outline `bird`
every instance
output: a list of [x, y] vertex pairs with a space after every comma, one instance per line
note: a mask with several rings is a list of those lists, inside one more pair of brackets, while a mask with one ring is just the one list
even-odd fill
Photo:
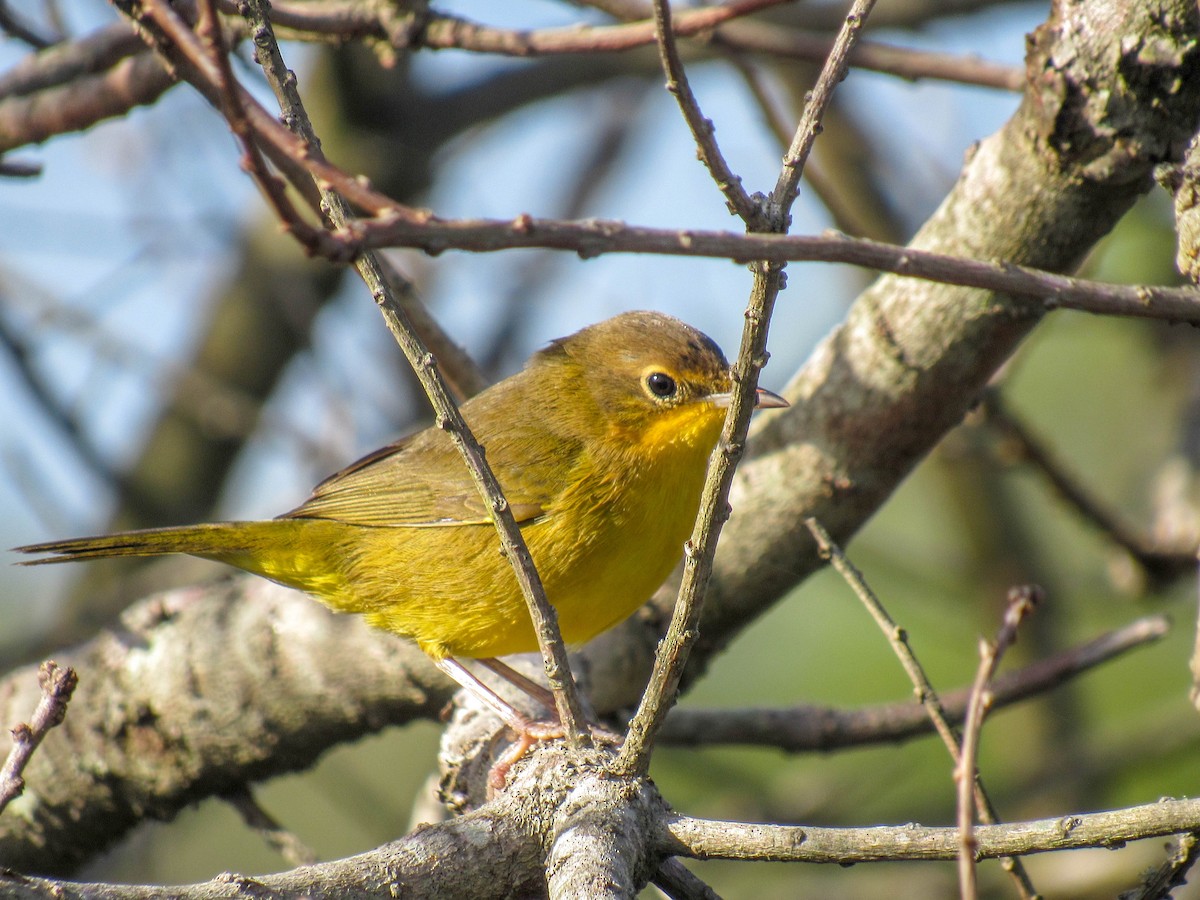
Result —
[[[517, 522], [568, 645], [580, 645], [628, 617], [662, 584], [680, 558], [696, 517], [709, 458], [718, 440], [733, 389], [729, 364], [715, 341], [679, 319], [657, 312], [634, 310], [592, 325], [536, 351], [523, 369], [461, 404], [462, 415], [481, 444]], [[496, 659], [538, 648], [528, 609], [509, 562], [503, 555], [487, 508], [447, 432], [432, 426], [369, 454], [318, 484], [306, 502], [274, 519], [167, 527], [31, 544], [14, 549], [42, 557], [21, 563], [28, 565], [117, 557], [185, 554], [215, 560], [306, 592], [337, 612], [362, 614], [370, 625], [413, 640], [439, 668], [496, 712], [518, 735], [545, 734], [460, 662], [475, 659], [546, 703], [547, 692]], [[786, 399], [758, 388], [755, 405], [761, 408], [785, 407]]]

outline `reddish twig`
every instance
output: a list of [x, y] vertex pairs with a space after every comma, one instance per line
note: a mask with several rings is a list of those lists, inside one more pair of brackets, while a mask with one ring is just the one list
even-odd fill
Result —
[[[1019, 92], [1024, 86], [1025, 74], [1021, 67], [1005, 65], [972, 57], [910, 49], [865, 40], [859, 42], [851, 52], [849, 60], [852, 67], [893, 75], [908, 80], [933, 79]], [[811, 61], [820, 61], [828, 55], [833, 40], [832, 36], [753, 21], [739, 21], [716, 29], [714, 43], [736, 50]]]
[[984, 717], [992, 706], [993, 698], [989, 686], [1003, 655], [1016, 639], [1017, 630], [1023, 620], [1042, 601], [1042, 590], [1035, 586], [1022, 586], [1010, 590], [1001, 627], [992, 643], [980, 641], [980, 662], [967, 705], [961, 756], [955, 771], [957, 786], [957, 823], [960, 835], [959, 870], [960, 892], [963, 900], [977, 900], [976, 870], [975, 805], [979, 780], [976, 763], [978, 747]]
[[1200, 324], [1200, 291], [1194, 288], [1110, 284], [1067, 276], [1004, 262], [974, 260], [829, 232], [820, 236], [773, 234], [739, 234], [735, 232], [641, 227], [610, 220], [557, 221], [522, 214], [508, 220], [489, 219], [451, 220], [431, 216], [422, 222], [358, 222], [351, 230], [364, 247], [415, 247], [436, 254], [452, 249], [475, 252], [493, 252], [514, 248], [550, 248], [574, 251], [586, 259], [609, 253], [635, 253], [742, 260], [842, 262], [911, 277], [1031, 298], [1044, 310], [1067, 308], [1105, 315], [1138, 317]]
[[0, 98], [29, 95], [39, 91], [71, 83], [80, 78], [108, 70], [125, 58], [146, 52], [145, 44], [129, 27], [127, 22], [117, 22], [78, 39], [56, 46], [52, 49], [24, 57], [0, 76]]
[[28, 724], [22, 723], [15, 726], [12, 730], [14, 745], [0, 770], [0, 813], [15, 798], [23, 793], [25, 786], [23, 771], [48, 731], [61, 723], [65, 717], [67, 705], [78, 682], [77, 673], [71, 667], [60, 667], [52, 661], [46, 661], [39, 667], [38, 678], [43, 694]]
[[[242, 107], [246, 121], [254, 136], [308, 171], [319, 184], [326, 185], [366, 212], [390, 222], [404, 221], [419, 222], [427, 215], [405, 206], [370, 188], [364, 181], [354, 178], [328, 162], [266, 110], [241, 85], [232, 87]], [[146, 35], [155, 48], [171, 61], [177, 52], [189, 65], [179, 72], [219, 108], [223, 105], [220, 87], [222, 80], [218, 67], [191, 28], [165, 0], [140, 0], [141, 7], [168, 43], [161, 41], [157, 35]], [[315, 251], [342, 261], [352, 257], [359, 249], [350, 241], [330, 235]], [[131, 8], [126, 11], [137, 19], [136, 14]], [[121, 6], [128, 7], [132, 0], [126, 0]]]
[[220, 102], [219, 108], [243, 150], [242, 166], [257, 184], [285, 230], [294, 236], [305, 247], [315, 251], [327, 237], [326, 229], [316, 227], [304, 220], [288, 196], [285, 182], [271, 173], [257, 143], [255, 133], [248, 119], [242, 91], [233, 73], [216, 9], [216, 0], [200, 0], [196, 32], [206, 47], [216, 76], [214, 83]]
[[[417, 34], [405, 33], [405, 40], [413, 46], [528, 58], [563, 54], [626, 52], [656, 42], [655, 23], [647, 20], [645, 7], [628, 10], [633, 20], [623, 24], [520, 30], [489, 26], [451, 15], [430, 15]], [[746, 20], [747, 16], [787, 0], [748, 0], [703, 8], [680, 10], [672, 15], [671, 33], [678, 37], [706, 37], [727, 49], [819, 62], [828, 57], [833, 41], [832, 35]], [[850, 66], [913, 80], [930, 79], [1016, 91], [1024, 85], [1022, 68], [964, 56], [920, 50], [861, 40], [850, 53]], [[293, 2], [282, 0], [271, 5], [274, 24], [301, 37], [344, 40], [393, 37], [386, 16], [376, 7], [351, 0], [327, 2]], [[236, 13], [236, 0], [220, 0], [226, 13]]]

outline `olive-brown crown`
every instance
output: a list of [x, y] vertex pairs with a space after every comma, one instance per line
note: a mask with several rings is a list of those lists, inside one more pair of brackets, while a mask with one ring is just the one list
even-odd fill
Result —
[[535, 357], [535, 361], [549, 362], [557, 358], [574, 365], [597, 408], [612, 423], [635, 425], [648, 419], [656, 410], [667, 411], [728, 393], [731, 386], [729, 365], [719, 346], [704, 333], [673, 317], [658, 312], [638, 311], [623, 313], [554, 342]]

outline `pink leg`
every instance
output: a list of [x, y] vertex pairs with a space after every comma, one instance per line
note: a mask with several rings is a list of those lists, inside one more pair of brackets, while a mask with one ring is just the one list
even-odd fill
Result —
[[535, 742], [563, 737], [564, 732], [560, 723], [532, 721], [497, 694], [454, 658], [435, 659], [438, 668], [458, 683], [506, 723], [515, 733], [519, 740], [494, 765], [489, 775], [489, 784], [496, 789], [503, 788], [511, 765], [519, 761]]
[[539, 703], [553, 714], [556, 709], [556, 705], [553, 693], [538, 683], [530, 679], [517, 670], [498, 659], [494, 658], [479, 658], [477, 662], [513, 685]]

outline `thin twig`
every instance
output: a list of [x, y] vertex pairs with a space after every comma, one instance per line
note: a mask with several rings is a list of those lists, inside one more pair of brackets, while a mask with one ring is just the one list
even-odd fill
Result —
[[[236, 85], [237, 96], [247, 123], [255, 136], [269, 148], [310, 172], [319, 185], [335, 190], [349, 202], [386, 221], [422, 221], [426, 215], [397, 202], [374, 190], [363, 181], [354, 178], [331, 164], [273, 116], [240, 85]], [[187, 65], [178, 72], [220, 108], [225, 104], [218, 88], [222, 81], [217, 65], [193, 30], [165, 0], [116, 0], [120, 8], [136, 21], [143, 21], [138, 12], [139, 5], [162, 35], [146, 33], [145, 38], [171, 62], [183, 61]], [[350, 259], [358, 249], [351, 243], [328, 234], [318, 245], [309, 249], [340, 261]]]
[[740, 177], [733, 173], [717, 145], [713, 122], [702, 114], [690, 85], [676, 46], [669, 0], [653, 0], [656, 38], [666, 79], [666, 88], [676, 99], [698, 149], [698, 156], [725, 197], [730, 212], [740, 217], [751, 232], [771, 230], [763, 209], [743, 188]]
[[984, 394], [983, 405], [988, 421], [1017, 445], [1021, 457], [1033, 464], [1067, 503], [1131, 556], [1156, 585], [1164, 584], [1194, 569], [1196, 562], [1196, 548], [1172, 550], [1154, 546], [1152, 542], [1139, 534], [1081, 484], [1020, 418], [1009, 410], [999, 391], [991, 389]]
[[129, 56], [148, 53], [144, 41], [131, 31], [127, 22], [119, 21], [82, 37], [60, 44], [49, 50], [26, 56], [0, 75], [0, 99], [26, 95], [73, 82], [80, 78], [110, 69]]
[[21, 723], [12, 728], [13, 746], [0, 770], [0, 813], [15, 798], [23, 793], [25, 786], [23, 773], [33, 754], [49, 730], [62, 723], [70, 700], [78, 681], [77, 673], [71, 667], [60, 667], [52, 661], [47, 660], [39, 667], [38, 678], [43, 694], [28, 724]]
[[0, 0], [0, 31], [27, 44], [36, 50], [45, 49], [62, 38], [56, 36], [52, 37], [40, 34], [20, 17], [16, 15], [9, 9], [7, 0]]
[[[829, 213], [836, 228], [849, 234], [877, 233], [877, 229], [866, 221], [862, 212], [851, 199], [854, 195], [843, 190], [824, 174], [820, 166], [810, 161], [805, 171], [806, 181], [820, 202]], [[771, 97], [760, 68], [743, 53], [727, 48], [726, 54], [730, 62], [742, 77], [772, 134], [776, 139], [782, 151], [791, 141], [790, 122], [785, 121], [780, 105]]]
[[644, 253], [673, 256], [724, 258], [742, 260], [842, 262], [924, 280], [970, 287], [1029, 298], [1040, 311], [1067, 308], [1105, 315], [1138, 317], [1200, 324], [1200, 289], [1145, 285], [1118, 285], [1078, 278], [1005, 262], [975, 260], [830, 232], [818, 236], [659, 228], [631, 225], [611, 220], [560, 221], [521, 214], [511, 219], [442, 219], [432, 215], [421, 223], [376, 221], [355, 223], [352, 236], [365, 247], [411, 247], [438, 254], [451, 249], [473, 252], [494, 252], [516, 248], [551, 248], [574, 251], [587, 260], [608, 253]]
[[[612, 13], [626, 24], [517, 30], [481, 24], [459, 16], [430, 14], [418, 35], [405, 34], [412, 46], [527, 58], [566, 54], [607, 53], [635, 50], [656, 41], [655, 28], [648, 7], [641, 5]], [[783, 25], [749, 20], [747, 16], [789, 0], [747, 0], [674, 12], [671, 32], [677, 37], [696, 37], [735, 51], [822, 63], [827, 58], [833, 39], [829, 33], [789, 28]], [[967, 56], [920, 50], [870, 41], [860, 41], [850, 55], [850, 66], [910, 80], [931, 79], [1017, 92], [1024, 84], [1023, 68]], [[390, 30], [379, 8], [353, 0], [342, 3], [291, 2], [280, 0], [272, 5], [274, 24], [300, 40], [388, 39]], [[221, 0], [223, 10], [233, 11], [236, 0]]]
[[[855, 45], [849, 59], [851, 67], [897, 76], [910, 81], [931, 79], [1018, 92], [1024, 87], [1025, 75], [1023, 67], [1006, 65], [969, 56], [918, 50], [864, 40]], [[743, 52], [814, 61], [823, 60], [829, 52], [832, 40], [828, 34], [786, 28], [773, 23], [753, 21], [736, 21], [718, 28], [714, 34], [713, 43]]]
[[[497, 528], [502, 552], [508, 557], [531, 613], [550, 686], [555, 695], [556, 707], [570, 746], [577, 748], [591, 745], [577, 689], [571, 674], [555, 611], [549, 603], [534, 564], [503, 493], [478, 444], [450, 394], [434, 358], [412, 326], [406, 310], [398, 303], [374, 254], [365, 253], [354, 263], [384, 316], [385, 321], [412, 366], [435, 411], [437, 426], [447, 431], [464, 460]], [[278, 99], [285, 118], [307, 147], [309, 157], [321, 158], [320, 147], [296, 87], [295, 76], [284, 63], [263, 0], [247, 0], [247, 11], [253, 28], [257, 56]], [[322, 197], [333, 226], [345, 229], [351, 213], [344, 199], [335, 191], [322, 186]]]
[[[945, 707], [909, 644], [906, 631], [896, 624], [858, 570], [848, 559], [821, 524], [813, 517], [804, 522], [815, 539], [822, 554], [828, 557], [836, 570], [847, 582], [884, 633], [913, 685], [917, 700], [922, 705], [950, 755], [956, 770], [962, 767], [962, 751], [959, 738], [950, 723]], [[1002, 865], [1014, 879], [1023, 897], [1032, 898], [1038, 895], [1019, 859], [1002, 859]], [[981, 820], [987, 823], [996, 823], [998, 819], [981, 779], [972, 780], [973, 795]]]
[[[732, 368], [733, 394], [718, 447], [714, 452], [704, 487], [696, 526], [685, 547], [683, 576], [669, 628], [659, 648], [649, 682], [612, 770], [623, 775], [644, 775], [648, 769], [654, 739], [675, 699], [688, 655], [698, 636], [698, 624], [720, 532], [729, 514], [728, 496], [736, 466], [742, 454], [755, 401], [758, 373], [767, 360], [766, 341], [771, 312], [783, 282], [781, 265], [760, 261], [753, 266], [755, 276], [738, 356]], [[811, 101], [806, 107], [790, 152], [785, 157], [774, 197], [783, 197], [768, 207], [768, 225], [773, 231], [786, 232], [795, 191], [784, 197], [778, 185], [789, 185], [801, 172], [807, 152], [793, 152], [797, 147], [810, 147], [834, 87], [846, 75], [846, 56], [857, 34], [863, 17], [875, 0], [857, 0], [818, 79]]]
[[970, 692], [964, 724], [961, 757], [955, 770], [957, 786], [957, 822], [960, 838], [958, 866], [961, 900], [977, 900], [975, 819], [976, 815], [975, 802], [980, 781], [976, 763], [984, 716], [992, 708], [993, 698], [989, 687], [1003, 655], [1016, 639], [1017, 630], [1023, 620], [1042, 601], [1042, 590], [1035, 586], [1021, 586], [1009, 591], [1001, 626], [993, 642], [980, 641], [980, 663]]
[[[673, 709], [659, 735], [660, 742], [680, 746], [744, 745], [776, 748], [790, 753], [817, 752], [906, 740], [935, 731], [936, 719], [923, 707], [909, 701], [849, 709], [815, 705], [768, 708], [708, 709], [690, 707]], [[992, 684], [993, 708], [999, 708], [1038, 696], [1129, 651], [1160, 639], [1169, 632], [1169, 621], [1160, 615], [1141, 618], [1092, 640], [997, 677]], [[941, 694], [940, 701], [945, 720], [951, 726], [961, 724], [965, 716], [969, 687]]]
[[[643, 9], [643, 14], [628, 24], [518, 30], [488, 26], [454, 15], [430, 14], [417, 34], [405, 33], [404, 40], [412, 46], [434, 49], [455, 49], [488, 54], [528, 57], [556, 54], [627, 51], [648, 45], [655, 41], [655, 27], [648, 9]], [[282, 0], [271, 5], [276, 26], [294, 31], [299, 35], [334, 36], [343, 40], [366, 37], [393, 39], [392, 30], [379, 8], [353, 0], [343, 3], [288, 2]], [[734, 0], [722, 4], [680, 11], [673, 30], [678, 36], [689, 36], [709, 31], [722, 24], [793, 0]], [[221, 0], [228, 12], [236, 5], [236, 0]]]
[[229, 803], [239, 814], [246, 825], [253, 830], [292, 867], [314, 864], [318, 859], [318, 855], [292, 832], [284, 827], [260, 805], [248, 786], [243, 785], [239, 788], [222, 795], [222, 799]]
[[[834, 89], [844, 78], [848, 69], [850, 52], [858, 40], [866, 19], [874, 5], [874, 0], [856, 0], [845, 20], [830, 49], [826, 63], [806, 101], [794, 139], [783, 159], [783, 165], [775, 187], [768, 199], [768, 207], [771, 217], [778, 223], [790, 221], [790, 209], [796, 198], [804, 167], [812, 147], [821, 129], [821, 120], [831, 100]], [[773, 231], [784, 232], [787, 228], [777, 227]]]

